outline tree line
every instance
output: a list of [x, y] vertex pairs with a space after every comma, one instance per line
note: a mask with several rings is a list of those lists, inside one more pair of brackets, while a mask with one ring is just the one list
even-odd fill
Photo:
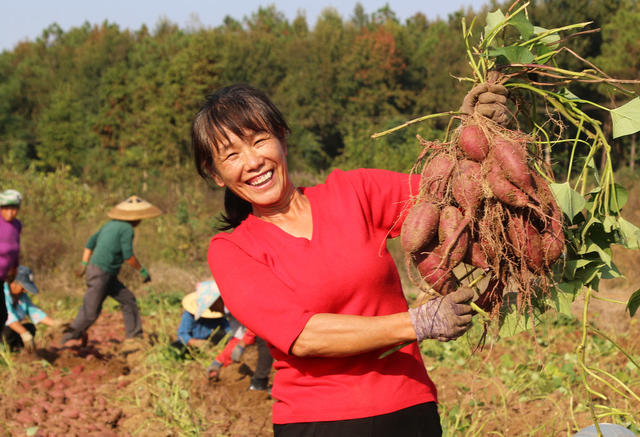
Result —
[[[389, 6], [368, 14], [359, 3], [348, 18], [326, 8], [311, 27], [303, 14], [290, 21], [274, 6], [261, 8], [239, 21], [228, 16], [220, 26], [182, 28], [164, 19], [152, 31], [145, 26], [137, 30], [121, 29], [116, 23], [86, 24], [64, 31], [56, 24], [49, 25], [36, 40], [22, 42], [0, 55], [0, 159], [4, 165], [48, 171], [63, 168], [87, 183], [111, 186], [184, 173], [180, 170], [190, 168], [190, 123], [207, 93], [227, 84], [245, 82], [264, 90], [282, 110], [292, 129], [288, 142], [290, 161], [295, 171], [321, 172], [333, 167], [377, 167], [408, 171], [420, 148], [414, 135], [436, 139], [446, 127], [444, 120], [420, 124], [375, 141], [369, 135], [422, 115], [457, 109], [470, 85], [456, 78], [470, 74], [460, 25], [463, 18], [469, 23], [477, 16], [475, 27], [478, 37], [487, 11], [500, 7], [504, 12], [510, 3], [493, 2], [479, 11], [461, 10], [443, 19], [430, 19], [420, 12], [401, 22]], [[591, 20], [590, 29], [599, 29], [567, 43], [588, 62], [595, 62], [612, 76], [640, 79], [640, 8], [634, 0], [532, 0], [528, 9], [534, 24], [547, 28]], [[629, 161], [630, 138], [618, 140], [615, 166], [633, 165], [635, 155]], [[591, 100], [610, 106], [620, 104], [597, 87], [586, 88]], [[570, 67], [583, 68], [575, 58], [566, 58]]]

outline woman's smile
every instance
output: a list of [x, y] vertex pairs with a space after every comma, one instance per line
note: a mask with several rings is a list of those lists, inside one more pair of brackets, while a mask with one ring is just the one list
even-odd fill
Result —
[[248, 181], [246, 182], [250, 185], [254, 187], [259, 188], [265, 187], [268, 183], [272, 181], [273, 176], [273, 172], [274, 171], [270, 170], [266, 172], [252, 178]]

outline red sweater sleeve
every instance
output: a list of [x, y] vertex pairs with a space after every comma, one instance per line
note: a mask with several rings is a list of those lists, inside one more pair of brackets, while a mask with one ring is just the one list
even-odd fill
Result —
[[[219, 286], [225, 304], [232, 314], [246, 327], [284, 353], [288, 354], [294, 342], [313, 313], [304, 310], [298, 299], [297, 295], [276, 277], [269, 266], [253, 258], [234, 243], [220, 235], [212, 239], [209, 249], [208, 260], [211, 271]], [[217, 252], [225, 256], [216, 256]]]
[[418, 194], [420, 175], [412, 175], [377, 169], [358, 169], [339, 175], [348, 177], [362, 200], [362, 205], [367, 205], [370, 223], [374, 228], [389, 231], [388, 238], [394, 238], [399, 236], [402, 224], [411, 205], [411, 199]]

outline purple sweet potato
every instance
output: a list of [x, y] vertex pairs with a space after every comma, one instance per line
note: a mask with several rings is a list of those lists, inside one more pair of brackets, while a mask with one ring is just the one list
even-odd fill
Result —
[[503, 203], [511, 206], [520, 207], [524, 207], [529, 203], [529, 199], [527, 195], [508, 180], [503, 174], [499, 167], [494, 164], [490, 168], [486, 176], [486, 180], [488, 185], [495, 197]]
[[479, 162], [483, 161], [487, 156], [489, 149], [489, 143], [486, 136], [480, 127], [476, 125], [468, 125], [460, 131], [459, 142], [460, 147], [469, 159]]
[[425, 165], [421, 173], [421, 191], [427, 199], [439, 201], [443, 199], [446, 191], [447, 185], [453, 171], [456, 162], [448, 155], [444, 153], [439, 153], [432, 157]]
[[473, 266], [478, 267], [484, 270], [488, 269], [489, 265], [488, 261], [481, 244], [473, 240], [469, 245], [467, 251], [463, 260], [464, 262]]
[[474, 215], [480, 204], [484, 196], [482, 186], [482, 166], [477, 162], [470, 160], [460, 160], [457, 165], [452, 178], [452, 195], [458, 204], [466, 214]]
[[403, 250], [407, 253], [414, 253], [419, 251], [429, 243], [433, 238], [437, 230], [440, 212], [438, 207], [430, 202], [424, 201], [413, 206], [409, 212], [402, 226], [401, 233], [401, 243]]
[[530, 222], [520, 215], [514, 215], [510, 217], [507, 228], [508, 237], [513, 247], [514, 254], [525, 261], [527, 266], [535, 272], [541, 272], [545, 263], [541, 237], [537, 230]]
[[438, 232], [438, 239], [440, 243], [443, 243], [446, 238], [455, 232], [455, 231], [463, 220], [463, 215], [457, 207], [453, 206], [445, 206], [442, 210], [439, 217]]
[[502, 302], [503, 296], [503, 285], [496, 277], [492, 277], [489, 281], [487, 286], [479, 297], [475, 302], [476, 305], [485, 311], [490, 312], [498, 305]]
[[495, 140], [494, 144], [490, 154], [502, 171], [505, 177], [512, 183], [533, 199], [534, 201], [538, 201], [533, 184], [531, 173], [527, 164], [526, 150], [523, 145], [500, 138]]
[[451, 291], [451, 284], [454, 279], [453, 275], [450, 270], [444, 265], [443, 260], [439, 252], [433, 251], [421, 259], [416, 265], [417, 269], [424, 280], [437, 292], [444, 295]]

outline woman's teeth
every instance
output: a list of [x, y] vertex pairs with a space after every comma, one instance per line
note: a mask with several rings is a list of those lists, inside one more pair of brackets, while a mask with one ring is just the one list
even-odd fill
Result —
[[269, 171], [253, 179], [248, 183], [253, 186], [257, 186], [261, 185], [270, 180], [273, 174], [273, 171]]

